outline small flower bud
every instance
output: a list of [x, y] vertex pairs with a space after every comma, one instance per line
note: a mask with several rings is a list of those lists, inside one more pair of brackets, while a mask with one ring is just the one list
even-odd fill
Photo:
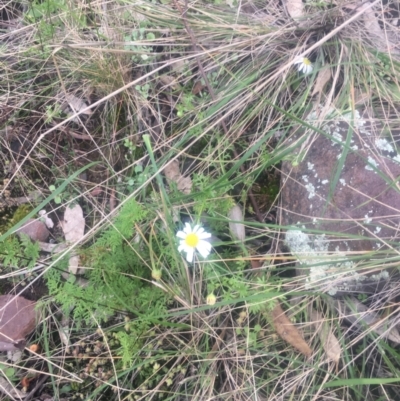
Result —
[[159, 281], [161, 279], [162, 275], [162, 271], [159, 269], [155, 269], [153, 270], [152, 271], [152, 278], [157, 281]]
[[214, 293], [211, 293], [207, 296], [206, 301], [207, 305], [213, 306], [216, 302], [216, 295], [215, 297]]

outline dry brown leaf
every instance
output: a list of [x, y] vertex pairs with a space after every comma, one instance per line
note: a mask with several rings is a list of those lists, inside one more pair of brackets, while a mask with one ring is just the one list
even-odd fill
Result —
[[31, 377], [26, 376], [22, 378], [20, 382], [24, 392], [26, 393], [28, 391], [30, 383], [38, 377], [34, 376]]
[[179, 168], [179, 161], [175, 160], [165, 167], [163, 171], [166, 177], [169, 182], [175, 182], [178, 190], [185, 194], [190, 194], [192, 187], [192, 181], [190, 177], [186, 177], [181, 174]]
[[5, 394], [9, 396], [12, 399], [22, 399], [28, 395], [28, 393], [25, 393], [21, 391], [14, 387], [12, 383], [9, 381], [5, 379], [7, 378], [0, 377], [0, 391]]
[[355, 105], [361, 105], [365, 106], [370, 100], [372, 96], [369, 92], [367, 92], [359, 90], [355, 90], [354, 93], [354, 97]]
[[[67, 94], [65, 97], [70, 107], [74, 113], [80, 112], [89, 106], [81, 99], [71, 94]], [[85, 111], [82, 114], [90, 115], [94, 112], [90, 109]]]
[[329, 81], [331, 78], [331, 70], [330, 65], [326, 66], [318, 72], [318, 73], [314, 86], [311, 96], [315, 95], [316, 94], [321, 94], [325, 86]]
[[6, 295], [0, 295], [0, 341], [3, 345], [7, 343], [16, 345], [16, 348], [20, 348], [25, 346], [25, 337], [35, 329], [37, 320], [39, 319], [39, 312], [35, 308], [35, 302], [26, 299], [20, 296]]
[[312, 354], [312, 350], [305, 341], [298, 330], [289, 319], [286, 315], [284, 311], [278, 302], [271, 312], [273, 323], [275, 329], [278, 334], [282, 339], [290, 344], [304, 355], [309, 358]]
[[[71, 208], [67, 206], [64, 215], [64, 220], [60, 223], [63, 230], [66, 242], [73, 243], [80, 241], [84, 235], [85, 225], [85, 220], [83, 216], [83, 212], [81, 207], [77, 203]], [[71, 255], [69, 262], [69, 271], [74, 274], [78, 274], [79, 264], [79, 255]]]
[[179, 60], [178, 58], [178, 60], [174, 62], [171, 66], [171, 69], [176, 72], [180, 72], [178, 73], [184, 72], [185, 68], [189, 65], [189, 61], [185, 59], [186, 60]]
[[229, 219], [231, 220], [229, 223], [229, 227], [232, 234], [238, 240], [243, 242], [245, 238], [245, 228], [244, 224], [237, 222], [239, 221], [243, 221], [243, 214], [242, 210], [239, 205], [234, 205], [231, 209], [228, 214]]
[[309, 312], [311, 318], [326, 354], [333, 362], [338, 363], [340, 359], [341, 353], [341, 349], [340, 344], [338, 340], [334, 334], [330, 326], [321, 313], [312, 308], [311, 308]]
[[160, 77], [159, 75], [159, 80], [167, 87], [171, 86], [173, 90], [174, 89], [179, 89], [179, 85], [177, 79], [169, 75], [161, 75]]
[[284, 3], [285, 7], [291, 18], [295, 19], [299, 19], [300, 18], [304, 15], [304, 5], [302, 1], [303, 0], [285, 0]]
[[350, 297], [344, 301], [336, 300], [335, 305], [342, 318], [359, 328], [365, 330], [366, 326], [379, 335], [392, 341], [397, 344], [400, 344], [400, 334], [393, 322], [391, 322], [387, 319], [381, 319], [380, 315], [377, 312], [363, 304], [354, 297]]
[[373, 9], [372, 8], [368, 8], [363, 12], [364, 25], [366, 29], [366, 32], [370, 35], [378, 37], [380, 39], [385, 40], [385, 36], [384, 33], [380, 27], [378, 19]]
[[115, 190], [116, 189], [112, 188], [110, 193], [109, 204], [110, 210], [111, 212], [115, 210], [117, 202], [117, 199], [115, 194]]
[[61, 326], [59, 328], [59, 333], [60, 339], [62, 342], [66, 347], [66, 352], [68, 353], [69, 352], [70, 340], [70, 330], [69, 323], [70, 319], [67, 315], [63, 313], [62, 316], [61, 322]]
[[69, 260], [69, 272], [75, 275], [79, 273], [80, 259], [79, 255], [72, 255]]
[[195, 95], [196, 95], [204, 89], [206, 88], [206, 85], [201, 82], [202, 81], [197, 81], [194, 86], [192, 90], [192, 94]]
[[85, 220], [83, 216], [83, 211], [79, 204], [75, 204], [72, 208], [67, 206], [64, 213], [64, 218], [61, 224], [64, 234], [66, 241], [72, 243], [80, 240], [84, 235], [85, 224]]
[[386, 30], [382, 30], [379, 23], [379, 19], [372, 7], [367, 7], [363, 15], [364, 22], [364, 26], [366, 30], [366, 33], [369, 37], [370, 41], [374, 44], [375, 48], [385, 52], [390, 48], [390, 51], [398, 55], [397, 44], [398, 39], [396, 35], [391, 32]]
[[[23, 355], [23, 351], [21, 349], [17, 348], [17, 349], [8, 350], [7, 353], [7, 359], [13, 362], [14, 363], [19, 363], [21, 360]], [[19, 346], [22, 347], [24, 344], [25, 346], [25, 344], [24, 340]]]
[[99, 187], [96, 187], [88, 193], [92, 196], [98, 196], [103, 193], [103, 189], [102, 188], [98, 186]]

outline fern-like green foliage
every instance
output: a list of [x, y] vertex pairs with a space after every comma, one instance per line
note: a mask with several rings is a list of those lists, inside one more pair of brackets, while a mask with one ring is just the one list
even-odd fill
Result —
[[116, 332], [116, 337], [120, 343], [121, 347], [118, 353], [121, 357], [122, 365], [124, 369], [127, 367], [132, 365], [134, 358], [139, 356], [144, 350], [144, 344], [147, 339], [144, 335], [145, 331], [147, 333], [150, 326], [149, 322], [144, 319], [138, 319], [130, 324], [129, 325], [129, 332], [123, 330]]
[[[13, 268], [15, 269], [25, 267], [31, 267], [35, 266], [39, 256], [40, 249], [37, 243], [32, 242], [29, 237], [25, 235], [21, 235], [19, 240], [16, 235], [12, 235], [4, 241], [0, 243], [0, 262], [4, 268]], [[0, 225], [0, 234], [7, 231], [24, 218], [33, 208], [29, 205], [21, 205], [15, 209], [15, 210], [11, 217], [5, 220], [5, 222]]]
[[[205, 212], [211, 216], [215, 216], [219, 214], [226, 215], [234, 204], [231, 198], [225, 196], [232, 188], [228, 181], [224, 186], [219, 187], [218, 190], [212, 189], [212, 178], [202, 174], [194, 174], [193, 181], [193, 185], [196, 189], [196, 202], [193, 208], [196, 215], [200, 215]], [[209, 202], [211, 198], [213, 201]]]
[[14, 235], [9, 237], [4, 241], [0, 245], [0, 262], [3, 268], [9, 269], [10, 268], [14, 269], [26, 267], [32, 267], [36, 264], [39, 254], [40, 249], [37, 243], [33, 243], [27, 236], [23, 235], [20, 240]]
[[[88, 267], [86, 276], [89, 280], [88, 286], [84, 288], [76, 284], [74, 276], [65, 282], [61, 280], [61, 272], [53, 268], [46, 276], [50, 293], [67, 313], [71, 310], [76, 320], [94, 324], [106, 320], [117, 311], [127, 311], [138, 317], [143, 317], [150, 320], [166, 311], [166, 298], [163, 292], [149, 283], [150, 278], [150, 269], [143, 265], [142, 259], [149, 260], [147, 248], [142, 244], [138, 244], [135, 240], [135, 224], [139, 224], [149, 217], [150, 212], [134, 200], [129, 200], [121, 209], [119, 214], [111, 225], [102, 233], [92, 246], [82, 252], [81, 257], [84, 265]], [[64, 260], [58, 268], [67, 269], [66, 264]]]
[[[37, 243], [32, 242], [26, 235], [22, 235], [19, 240], [16, 235], [12, 235], [2, 242], [0, 242], [0, 262], [3, 268], [10, 268], [15, 269], [25, 267], [33, 267], [36, 263], [38, 259], [40, 249]], [[26, 216], [32, 209], [32, 207], [27, 205], [22, 205], [15, 209], [14, 213], [0, 225], [0, 233], [6, 231], [11, 228]]]

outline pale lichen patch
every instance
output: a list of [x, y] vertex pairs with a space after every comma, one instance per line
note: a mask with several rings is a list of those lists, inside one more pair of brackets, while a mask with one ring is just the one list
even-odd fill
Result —
[[377, 226], [374, 231], [374, 234], [378, 234], [381, 230], [382, 228], [379, 226]]
[[343, 121], [347, 122], [350, 126], [354, 126], [354, 128], [358, 130], [361, 134], [371, 135], [371, 132], [366, 129], [366, 119], [362, 118], [358, 110], [356, 109], [357, 110], [343, 114], [342, 119]]
[[365, 166], [366, 171], [367, 170], [374, 171], [374, 167], [375, 169], [377, 168], [379, 164], [370, 156], [368, 156], [368, 162], [369, 164]]
[[342, 279], [362, 280], [360, 275], [354, 270], [354, 263], [350, 260], [346, 258], [345, 254], [337, 248], [334, 254], [328, 252], [329, 240], [324, 234], [320, 235], [312, 235], [307, 234], [298, 228], [294, 228], [287, 231], [286, 236], [286, 242], [292, 253], [303, 267], [308, 267], [309, 273], [305, 282], [306, 289], [312, 289], [321, 288], [326, 290], [330, 295], [334, 295], [339, 289], [331, 284], [338, 279], [342, 290], [345, 286]]
[[383, 138], [380, 138], [375, 140], [375, 144], [378, 149], [382, 151], [393, 152], [394, 152], [394, 148], [393, 147], [387, 140]]
[[342, 143], [344, 142], [343, 139], [342, 135], [339, 132], [335, 131], [332, 133], [332, 137], [337, 140], [336, 141], [332, 141], [332, 146], [336, 145], [337, 143], [338, 145], [338, 142]]
[[399, 163], [400, 163], [400, 155], [398, 154], [392, 158], [393, 160]]
[[371, 275], [370, 278], [376, 281], [385, 280], [389, 279], [389, 274], [387, 270], [382, 270], [379, 274]]
[[367, 214], [363, 217], [365, 217], [364, 222], [365, 224], [369, 224], [372, 220], [371, 216], [370, 218], [368, 214]]
[[310, 199], [314, 197], [315, 195], [316, 194], [314, 185], [313, 185], [310, 183], [308, 183], [305, 187], [308, 193], [308, 199]]

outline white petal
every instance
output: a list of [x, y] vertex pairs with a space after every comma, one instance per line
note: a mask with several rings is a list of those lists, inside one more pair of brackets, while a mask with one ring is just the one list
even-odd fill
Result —
[[189, 223], [186, 222], [185, 224], [185, 228], [183, 230], [186, 234], [190, 234], [192, 231], [192, 229]]
[[203, 240], [201, 240], [199, 244], [201, 247], [205, 247], [208, 251], [209, 252], [211, 251], [212, 247], [211, 243], [207, 241]]
[[204, 239], [211, 238], [211, 234], [206, 232], [202, 232], [204, 233], [198, 233], [198, 235], [199, 239]]
[[196, 225], [193, 227], [193, 231], [192, 232], [196, 233], [200, 230], [203, 230], [201, 226], [200, 225]]
[[187, 235], [187, 234], [182, 231], [178, 231], [176, 235], [178, 238], [185, 239]]
[[187, 251], [186, 259], [188, 262], [192, 262], [193, 261], [194, 253], [194, 249], [192, 248]]
[[188, 246], [184, 240], [183, 239], [180, 243], [179, 248], [178, 246], [178, 251], [180, 252], [184, 251], [183, 252], [193, 251], [195, 249], [192, 247]]
[[205, 258], [210, 254], [211, 250], [211, 244], [206, 241], [200, 241], [200, 242], [196, 248], [203, 258]]
[[200, 227], [196, 233], [197, 234], [200, 236], [205, 232], [204, 228]]

